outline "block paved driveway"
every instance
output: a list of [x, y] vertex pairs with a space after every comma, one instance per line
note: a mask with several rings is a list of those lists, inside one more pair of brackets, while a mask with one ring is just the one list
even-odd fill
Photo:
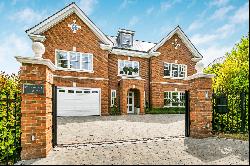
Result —
[[58, 164], [133, 164], [182, 164], [202, 164], [200, 165], [217, 164], [223, 165], [232, 164], [249, 164], [249, 142], [229, 139], [221, 139], [214, 137], [203, 139], [184, 138], [185, 122], [184, 115], [169, 115], [141, 115], [119, 116], [104, 116], [100, 117], [96, 116], [88, 117], [58, 117], [58, 146], [52, 150], [47, 158], [24, 161], [18, 162], [22, 164], [37, 164], [41, 165]]

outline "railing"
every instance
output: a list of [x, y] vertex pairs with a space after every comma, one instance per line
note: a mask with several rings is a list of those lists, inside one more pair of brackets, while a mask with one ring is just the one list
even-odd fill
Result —
[[16, 93], [2, 93], [4, 94], [0, 94], [0, 165], [4, 164], [6, 165], [13, 164], [20, 160], [21, 144], [21, 110], [20, 105], [21, 107], [21, 99], [20, 94]]
[[214, 93], [213, 96], [213, 112], [212, 125], [213, 131], [217, 132], [236, 133], [248, 133], [249, 131], [249, 126], [248, 122], [249, 116], [248, 102], [249, 94], [245, 92], [241, 92], [241, 93], [232, 94], [222, 93]]

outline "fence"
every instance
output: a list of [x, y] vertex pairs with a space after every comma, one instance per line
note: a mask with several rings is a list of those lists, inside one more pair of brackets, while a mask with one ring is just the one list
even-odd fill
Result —
[[0, 95], [0, 165], [4, 164], [6, 165], [13, 164], [20, 160], [21, 144], [21, 131], [20, 126], [21, 120], [21, 107], [20, 109], [21, 98], [19, 93], [3, 93], [1, 94]]
[[231, 94], [223, 93], [213, 93], [213, 114], [212, 125], [213, 131], [217, 132], [236, 133], [248, 133], [249, 131], [249, 122], [248, 124], [249, 115], [248, 102], [249, 94], [245, 92]]

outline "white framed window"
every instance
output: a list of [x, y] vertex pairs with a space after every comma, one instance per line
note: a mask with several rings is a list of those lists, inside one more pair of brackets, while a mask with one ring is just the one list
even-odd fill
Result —
[[118, 61], [118, 75], [125, 76], [139, 76], [139, 70], [140, 70], [139, 66], [139, 62], [137, 61], [120, 60], [118, 60]]
[[77, 70], [91, 72], [93, 71], [93, 55], [88, 53], [84, 53], [72, 51], [55, 50], [56, 57], [55, 62], [56, 62], [56, 66], [60, 69]]
[[183, 107], [185, 106], [184, 101], [185, 103], [185, 92], [175, 91], [166, 91], [168, 92], [164, 92], [164, 107]]
[[164, 63], [164, 77], [167, 78], [183, 78], [187, 76], [187, 65], [183, 64], [169, 63]]
[[113, 107], [115, 103], [116, 95], [116, 90], [111, 90], [111, 107]]

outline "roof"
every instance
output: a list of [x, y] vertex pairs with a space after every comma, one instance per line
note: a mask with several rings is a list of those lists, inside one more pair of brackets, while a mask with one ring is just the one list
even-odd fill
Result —
[[[32, 35], [35, 35], [35, 37], [40, 38], [42, 33], [52, 27], [59, 22], [71, 14], [74, 13], [86, 24], [101, 41], [105, 45], [111, 48], [121, 51], [124, 50], [128, 53], [133, 51], [136, 55], [136, 52], [140, 52], [144, 55], [145, 53], [149, 55], [153, 55], [155, 52], [158, 55], [157, 49], [160, 47], [167, 41], [175, 34], [177, 33], [180, 38], [182, 41], [192, 53], [195, 58], [200, 59], [202, 58], [202, 56], [199, 52], [184, 33], [179, 26], [178, 26], [159, 42], [157, 43], [147, 42], [145, 41], [133, 40], [133, 46], [129, 48], [119, 48], [117, 43], [116, 36], [108, 36], [103, 33], [85, 14], [77, 5], [73, 2], [59, 11], [44, 20], [36, 25], [25, 31], [32, 39]], [[120, 31], [124, 31], [132, 33], [136, 32], [124, 29], [120, 29]]]
[[29, 35], [35, 35], [40, 34], [42, 33], [56, 24], [71, 14], [74, 13], [91, 29], [94, 33], [103, 43], [108, 45], [112, 45], [112, 43], [100, 29], [92, 22], [78, 6], [73, 2], [67, 6], [51, 16], [47, 18], [38, 24], [31, 28], [25, 31]]
[[[147, 42], [145, 41], [133, 40], [133, 46], [125, 49], [129, 50], [138, 51], [144, 52], [147, 52], [153, 47], [157, 44], [155, 43]], [[118, 48], [118, 44], [116, 38], [118, 37], [116, 36], [107, 36], [113, 43], [114, 44], [113, 47]]]
[[179, 25], [173, 30], [165, 37], [158, 43], [152, 48], [151, 47], [150, 52], [155, 52], [159, 48], [175, 34], [177, 34], [180, 38], [182, 41], [187, 47], [191, 52], [195, 58], [203, 58], [203, 57], [191, 42], [182, 30]]

